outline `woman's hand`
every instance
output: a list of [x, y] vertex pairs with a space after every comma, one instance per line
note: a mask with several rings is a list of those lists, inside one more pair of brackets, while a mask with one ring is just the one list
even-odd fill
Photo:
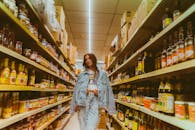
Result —
[[76, 104], [75, 109], [75, 110], [73, 111], [78, 112], [79, 108], [78, 104], [77, 106]]
[[98, 90], [97, 89], [93, 90], [88, 90], [87, 88], [87, 94], [88, 96], [89, 92], [92, 92], [96, 95], [94, 96], [98, 96]]

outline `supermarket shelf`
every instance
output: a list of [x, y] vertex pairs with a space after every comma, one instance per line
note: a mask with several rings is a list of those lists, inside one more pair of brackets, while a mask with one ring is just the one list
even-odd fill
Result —
[[55, 44], [58, 50], [63, 56], [66, 62], [72, 70], [73, 70], [73, 69], [70, 63], [65, 56], [62, 51], [59, 47], [58, 43], [50, 31], [47, 26], [43, 24], [40, 17], [37, 12], [33, 6], [30, 2], [29, 0], [25, 0], [24, 2], [26, 2], [27, 6], [28, 6], [32, 13], [35, 17], [36, 18], [38, 23], [39, 23], [39, 26], [41, 26], [41, 31], [42, 29], [45, 34], [46, 34], [47, 38], [48, 39], [53, 43]]
[[180, 23], [190, 16], [195, 12], [195, 4], [194, 4], [188, 9], [177, 19], [166, 28], [163, 30], [158, 34], [151, 40], [139, 49], [125, 62], [121, 65], [114, 71], [110, 74], [109, 73], [109, 77], [116, 73], [117, 72], [118, 72], [127, 68], [128, 67], [129, 67], [135, 64], [137, 57], [138, 59], [139, 54], [143, 52], [143, 51], [147, 49], [151, 49], [160, 44], [159, 39], [162, 39], [162, 37], [174, 28]]
[[0, 129], [4, 128], [19, 121], [24, 119], [28, 117], [38, 113], [46, 110], [58, 105], [68, 101], [72, 99], [71, 98], [67, 98], [69, 99], [66, 99], [62, 101], [60, 101], [58, 102], [44, 107], [34, 110], [20, 114], [18, 114], [7, 119], [0, 119]]
[[64, 89], [56, 89], [42, 88], [37, 88], [30, 86], [15, 85], [2, 85], [1, 83], [0, 87], [0, 91], [37, 91], [52, 92], [71, 92], [74, 90]]
[[[134, 45], [136, 44], [132, 44], [138, 36], [139, 34], [140, 36], [140, 32], [144, 31], [144, 26], [148, 24], [148, 20], [149, 21], [151, 20], [153, 15], [155, 14], [155, 15], [159, 16], [159, 14], [155, 13], [159, 11], [161, 6], [163, 6], [164, 3], [163, 0], [158, 0], [157, 2], [146, 18], [143, 20], [142, 24], [140, 24], [138, 28], [134, 31], [134, 33], [129, 39], [118, 55], [112, 62], [108, 68], [109, 69], [113, 67], [117, 62], [118, 59], [123, 55], [125, 51], [129, 51], [128, 49], [132, 47]], [[150, 25], [154, 24], [156, 21], [154, 21], [150, 23]], [[148, 36], [149, 35], [151, 34], [149, 32], [148, 34], [144, 34]], [[146, 32], [152, 31], [150, 30]]]
[[57, 130], [62, 130], [70, 119], [71, 118], [71, 114], [70, 114], [65, 118], [65, 122], [64, 120], [63, 123], [60, 128], [54, 129]]
[[122, 130], [127, 130], [129, 129], [125, 127], [124, 124], [124, 123], [117, 119], [116, 115], [112, 115], [113, 118], [116, 122], [117, 120], [117, 123], [121, 126]]
[[152, 116], [165, 122], [169, 124], [173, 125], [182, 129], [189, 130], [194, 130], [195, 126], [195, 123], [191, 121], [187, 120], [182, 120], [175, 117], [169, 116], [156, 112], [150, 110], [142, 106], [136, 105], [132, 103], [125, 103], [121, 101], [117, 100], [116, 102], [124, 105], [134, 109], [136, 108], [136, 110], [138, 110], [142, 112]]
[[67, 111], [68, 111], [70, 107], [67, 107], [64, 111], [59, 114], [54, 118], [48, 121], [40, 127], [36, 129], [39, 130], [44, 130], [46, 128], [53, 122], [57, 119], [63, 114]]
[[68, 82], [64, 79], [52, 71], [35, 62], [27, 58], [26, 57], [19, 54], [5, 47], [0, 45], [0, 52], [1, 52], [7, 55], [17, 59], [33, 66], [40, 70], [41, 70], [48, 73], [49, 74], [50, 74], [64, 81], [65, 81], [66, 84], [70, 84], [75, 85], [71, 82]]
[[153, 79], [158, 78], [162, 78], [160, 77], [167, 76], [165, 77], [175, 75], [179, 76], [178, 75], [179, 73], [182, 74], [193, 72], [195, 71], [195, 59], [187, 61], [186, 61], [175, 65], [157, 70], [144, 74], [133, 77], [128, 79], [121, 82], [115, 83], [116, 84], [111, 84], [111, 86], [114, 86], [126, 83], [141, 81], [148, 80], [152, 78]]
[[14, 16], [2, 2], [0, 2], [0, 9], [2, 13], [3, 11], [3, 14], [7, 15], [11, 20], [25, 32], [32, 40], [34, 40], [38, 47], [39, 47], [49, 56], [55, 61], [62, 67], [74, 78], [76, 77], [74, 76], [73, 75], [73, 74], [68, 71], [60, 62], [57, 58], [52, 55], [51, 54], [40, 42], [27, 28], [26, 26], [22, 24], [18, 18]]

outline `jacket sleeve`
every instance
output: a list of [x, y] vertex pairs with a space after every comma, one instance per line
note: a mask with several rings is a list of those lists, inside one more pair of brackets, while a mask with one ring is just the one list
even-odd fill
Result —
[[107, 89], [107, 93], [106, 91], [107, 95], [106, 98], [107, 98], [106, 102], [107, 100], [107, 104], [105, 105], [107, 105], [107, 109], [109, 114], [112, 115], [116, 113], [116, 107], [114, 97], [114, 95], [111, 87], [110, 84], [109, 77], [108, 79], [107, 74], [104, 75], [106, 75]]
[[80, 78], [80, 74], [77, 79], [77, 80], [73, 93], [72, 99], [70, 105], [70, 114], [73, 114], [75, 111], [75, 106], [77, 105], [76, 100], [76, 96], [78, 89], [78, 81]]

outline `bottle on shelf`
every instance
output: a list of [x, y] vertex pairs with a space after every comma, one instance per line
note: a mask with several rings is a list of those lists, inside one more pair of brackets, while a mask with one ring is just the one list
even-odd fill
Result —
[[24, 85], [24, 79], [25, 81], [24, 76], [24, 69], [22, 64], [20, 63], [18, 66], [18, 72], [16, 80], [16, 85]]
[[22, 85], [27, 85], [28, 79], [28, 71], [27, 67], [24, 67], [24, 71], [23, 75], [24, 79], [24, 84]]
[[161, 81], [158, 89], [158, 111], [160, 112], [164, 112], [164, 101], [163, 97], [164, 91], [164, 87], [165, 85], [163, 81]]
[[137, 74], [139, 75], [143, 74], [143, 66], [142, 55], [140, 55], [138, 59], [137, 70]]
[[173, 21], [175, 21], [181, 14], [180, 10], [181, 12], [180, 8], [181, 4], [180, 6], [180, 0], [175, 0], [174, 7], [175, 5], [174, 9], [175, 8], [173, 12]]
[[163, 47], [164, 45], [163, 50], [161, 56], [161, 67], [164, 68], [167, 66], [167, 52], [166, 47], [165, 47], [167, 43], [166, 44], [166, 39], [164, 39], [163, 42]]
[[174, 92], [172, 91], [174, 91], [173, 87], [174, 87], [170, 80], [167, 80], [165, 84], [165, 88], [164, 86], [165, 91], [164, 96], [165, 105], [164, 109], [165, 107], [164, 112], [168, 115], [169, 115], [173, 116], [174, 114], [174, 100], [175, 102], [174, 96]]
[[194, 57], [194, 50], [195, 52], [194, 47], [193, 33], [192, 29], [193, 29], [192, 25], [192, 21], [188, 21], [190, 22], [187, 22], [187, 37], [185, 39], [185, 59], [187, 60], [195, 58]]
[[147, 73], [153, 71], [154, 67], [153, 68], [154, 64], [153, 58], [151, 53], [148, 54], [145, 50], [144, 55], [142, 59], [142, 67], [143, 65], [142, 70], [143, 68], [142, 73]]
[[30, 76], [28, 82], [29, 80], [28, 85], [30, 86], [34, 86], [35, 82], [35, 69], [33, 69]]
[[10, 79], [10, 83], [11, 85], [15, 85], [16, 83], [16, 79], [17, 73], [15, 67], [15, 61], [12, 61], [11, 64], [11, 68]]
[[169, 41], [168, 39], [169, 44], [168, 42], [167, 55], [167, 66], [171, 66], [173, 62], [172, 55], [172, 37], [173, 36], [169, 35]]
[[138, 112], [136, 111], [134, 111], [133, 116], [133, 124], [132, 122], [133, 125], [132, 130], [137, 130], [139, 128], [139, 124], [137, 123], [139, 123], [138, 116]]
[[177, 64], [178, 62], [178, 48], [179, 50], [178, 41], [178, 33], [176, 30], [174, 33], [174, 38], [173, 43], [174, 41], [172, 48], [173, 49], [172, 52], [172, 60], [173, 58], [172, 62], [173, 60], [173, 64]]
[[0, 83], [3, 84], [9, 84], [10, 68], [9, 67], [9, 58], [5, 58], [3, 61], [3, 67], [1, 72]]
[[8, 47], [9, 43], [8, 37], [9, 31], [9, 25], [7, 23], [3, 28], [2, 42], [2, 45], [6, 47]]
[[172, 16], [170, 12], [169, 8], [165, 8], [165, 13], [162, 18], [162, 21], [163, 29], [167, 27], [172, 21]]
[[184, 30], [182, 26], [180, 27], [179, 28], [179, 35], [178, 48], [178, 62], [182, 62], [185, 61], [185, 51], [184, 38]]
[[131, 109], [130, 109], [128, 117], [129, 121], [128, 122], [127, 128], [130, 130], [132, 130], [133, 126], [133, 114]]
[[4, 92], [3, 99], [3, 107], [2, 118], [8, 118], [12, 116], [12, 96], [11, 92]]

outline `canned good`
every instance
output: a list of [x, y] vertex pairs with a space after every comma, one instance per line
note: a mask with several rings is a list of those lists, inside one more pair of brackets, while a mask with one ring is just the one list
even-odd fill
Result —
[[175, 116], [182, 119], [186, 119], [187, 114], [186, 110], [186, 106], [187, 107], [185, 102], [183, 101], [175, 101]]
[[195, 121], [195, 102], [189, 102], [188, 105], [189, 114], [189, 118], [191, 121]]

